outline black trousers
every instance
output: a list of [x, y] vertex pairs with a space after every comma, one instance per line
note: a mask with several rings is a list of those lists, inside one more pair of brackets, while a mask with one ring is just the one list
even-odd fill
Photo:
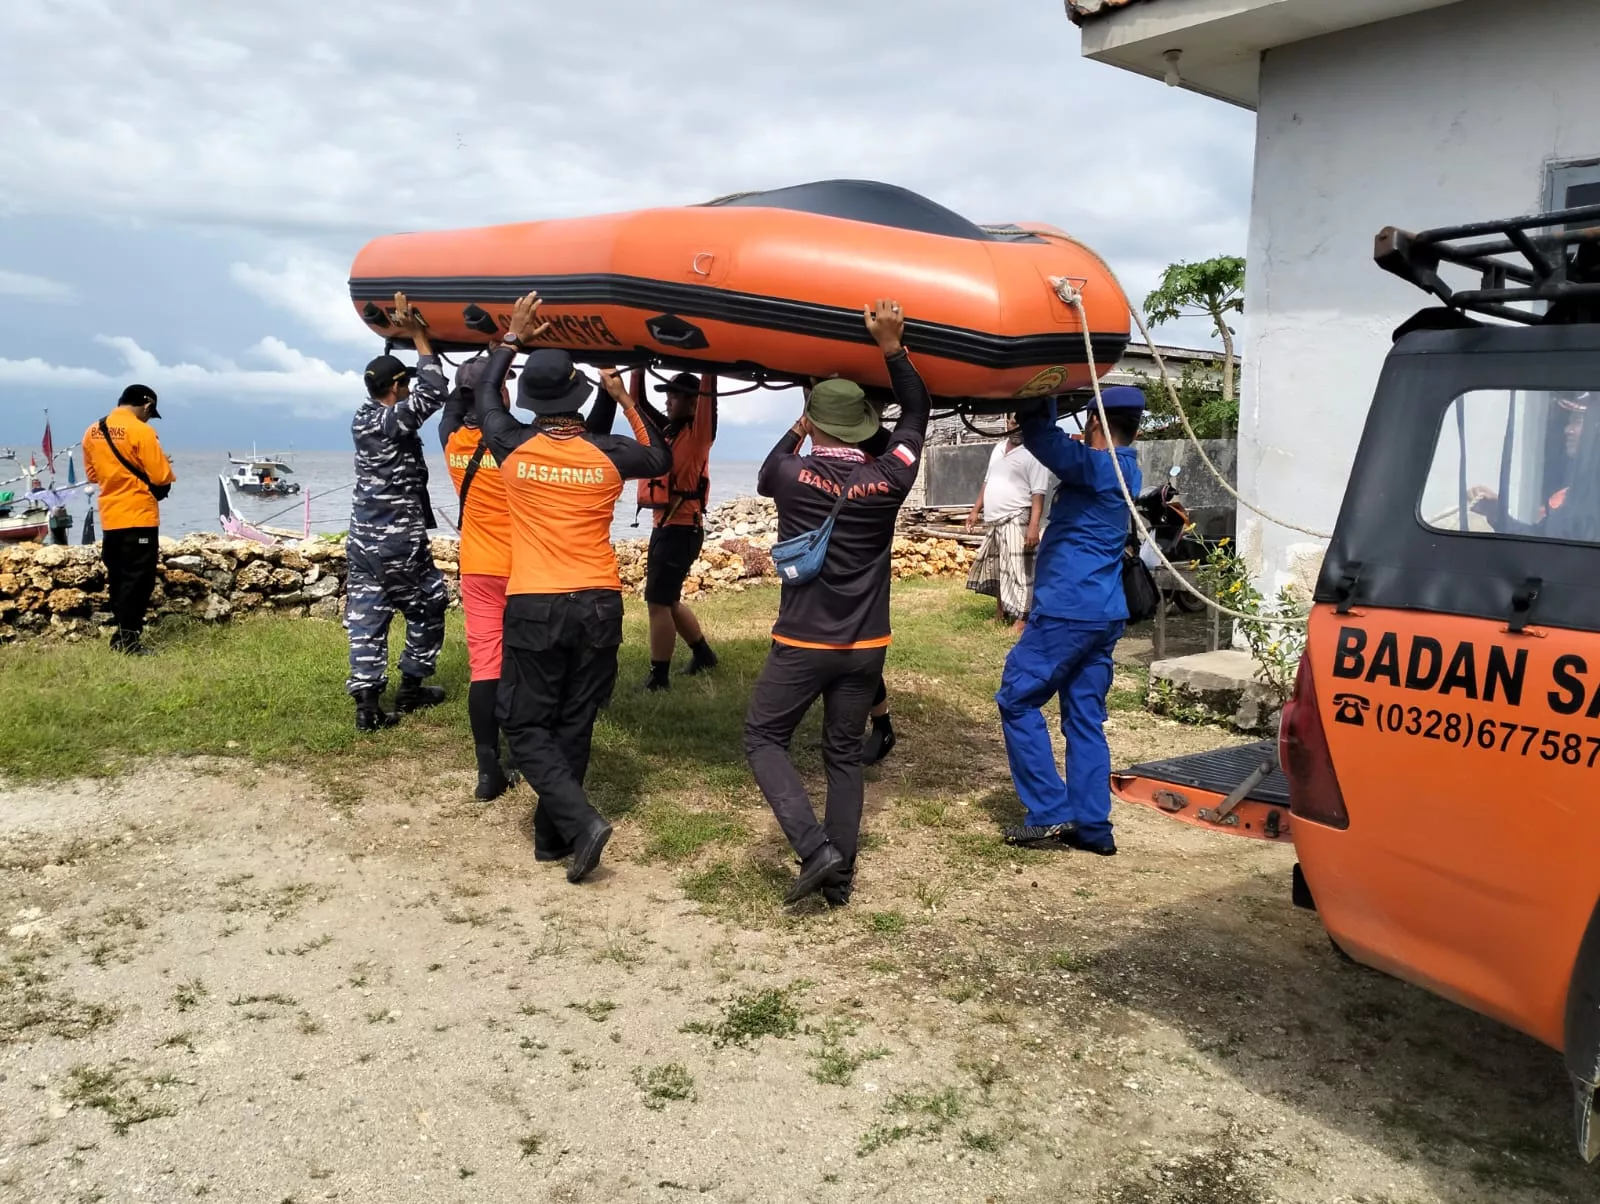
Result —
[[143, 630], [146, 613], [155, 584], [159, 552], [158, 527], [138, 527], [104, 530], [101, 544], [102, 558], [107, 570], [110, 605], [118, 631], [117, 643], [137, 638]]
[[611, 699], [617, 673], [618, 649], [622, 640], [623, 602], [618, 590], [590, 590], [558, 595], [514, 595], [508, 598], [503, 627], [503, 656], [497, 712], [511, 758], [537, 796], [534, 818], [536, 850], [552, 854], [564, 853], [598, 816], [582, 787], [589, 763], [593, 727], [598, 713]]
[[[830, 841], [848, 863], [856, 856], [863, 802], [862, 734], [884, 666], [887, 649], [833, 650], [802, 649], [774, 642], [750, 700], [745, 723], [745, 752], [753, 774], [795, 852], [804, 859]], [[793, 733], [818, 696], [824, 701], [822, 750], [827, 782], [824, 822], [819, 825], [803, 783], [788, 754]]]

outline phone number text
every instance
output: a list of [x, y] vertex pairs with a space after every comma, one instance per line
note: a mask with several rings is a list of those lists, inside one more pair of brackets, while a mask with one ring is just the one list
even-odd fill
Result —
[[1461, 713], [1389, 704], [1374, 707], [1375, 724], [1379, 731], [1439, 741], [1462, 748], [1475, 748], [1523, 757], [1536, 756], [1546, 761], [1593, 768], [1600, 757], [1600, 736], [1587, 736], [1529, 725], [1476, 717], [1470, 712]]

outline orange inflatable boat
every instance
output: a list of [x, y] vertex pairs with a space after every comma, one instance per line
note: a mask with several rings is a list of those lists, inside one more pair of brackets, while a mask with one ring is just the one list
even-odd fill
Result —
[[1080, 288], [1091, 327], [1095, 361], [1102, 375], [1118, 361], [1129, 339], [1128, 301], [1099, 256], [1061, 232], [1045, 226], [980, 226], [908, 190], [879, 183], [839, 180], [727, 197], [701, 205], [442, 232], [396, 234], [372, 240], [354, 260], [349, 285], [354, 306], [376, 333], [385, 334], [397, 290], [420, 309], [443, 350], [482, 347], [506, 327], [515, 298], [536, 289], [551, 327], [543, 341], [589, 363], [606, 366], [651, 362], [776, 383], [839, 374], [867, 386], [887, 386], [886, 371], [861, 319], [863, 304], [881, 296], [898, 299], [909, 317], [905, 341], [936, 398], [995, 400], [1063, 393], [1089, 386], [1089, 372], [1078, 314], [1058, 296], [1054, 281], [1065, 277]]

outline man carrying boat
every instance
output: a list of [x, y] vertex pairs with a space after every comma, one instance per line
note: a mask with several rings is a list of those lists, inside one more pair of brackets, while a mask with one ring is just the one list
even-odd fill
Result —
[[[1068, 847], [1107, 856], [1116, 854], [1110, 817], [1110, 755], [1104, 731], [1107, 697], [1113, 678], [1113, 652], [1129, 617], [1120, 574], [1130, 521], [1116, 465], [1133, 497], [1139, 493], [1141, 478], [1133, 443], [1144, 411], [1144, 394], [1135, 387], [1113, 387], [1101, 393], [1109, 431], [1092, 410], [1081, 441], [1058, 428], [1055, 399], [1025, 417], [1020, 425], [1024, 446], [1061, 481], [1038, 553], [1034, 604], [1019, 641], [1008, 655], [997, 699], [1013, 782], [1026, 813], [1024, 824], [1005, 831], [1007, 843], [1045, 847]], [[1066, 748], [1066, 781], [1059, 772], [1041, 707], [1059, 695]]]
[[507, 489], [513, 552], [505, 612], [498, 716], [515, 764], [538, 797], [534, 815], [535, 857], [542, 862], [568, 859], [567, 880], [578, 883], [597, 866], [612, 828], [590, 803], [583, 786], [596, 716], [612, 695], [622, 634], [622, 590], [609, 530], [625, 480], [660, 476], [671, 468], [672, 456], [659, 432], [645, 421], [614, 370], [601, 373], [604, 390], [625, 411], [635, 439], [609, 434], [613, 411], [597, 407], [586, 424], [579, 411], [594, 389], [566, 352], [545, 348], [530, 351], [518, 381], [518, 405], [536, 415], [533, 424], [521, 423], [504, 409], [499, 392], [515, 354], [549, 327], [538, 322], [538, 297], [531, 293], [517, 302], [504, 341], [493, 350], [476, 388], [476, 420]]
[[645, 594], [649, 618], [651, 670], [644, 689], [651, 691], [669, 690], [671, 659], [677, 637], [681, 635], [693, 655], [685, 673], [692, 675], [714, 668], [718, 660], [705, 638], [696, 616], [681, 600], [683, 584], [704, 543], [703, 517], [709, 491], [709, 454], [717, 432], [717, 401], [714, 378], [710, 389], [702, 391], [700, 378], [684, 371], [656, 389], [668, 397], [665, 415], [643, 403], [648, 418], [661, 430], [673, 457], [670, 473], [639, 483], [639, 506], [654, 511], [654, 521], [647, 558]]
[[[486, 357], [477, 357], [462, 365], [444, 409], [439, 432], [448, 468], [459, 498], [460, 585], [469, 661], [468, 715], [477, 759], [478, 779], [474, 797], [487, 802], [499, 797], [510, 785], [500, 758], [500, 733], [496, 712], [502, 657], [502, 630], [507, 581], [511, 572], [511, 522], [505, 485], [475, 415], [475, 389], [487, 366]], [[500, 390], [502, 406], [510, 406], [510, 394], [503, 381]]]
[[168, 494], [176, 477], [149, 421], [159, 418], [156, 392], [136, 383], [125, 388], [114, 411], [87, 429], [82, 441], [86, 480], [99, 486], [98, 503], [102, 531], [102, 558], [106, 566], [111, 607], [116, 626], [110, 647], [129, 655], [147, 655], [141, 636], [156, 577], [159, 547], [159, 504]]
[[[803, 416], [772, 450], [758, 474], [757, 491], [776, 500], [780, 542], [818, 531], [835, 515], [819, 573], [803, 584], [783, 585], [771, 649], [750, 701], [745, 721], [745, 750], [755, 778], [801, 862], [800, 873], [784, 901], [791, 904], [818, 890], [835, 906], [847, 901], [853, 881], [862, 807], [862, 730], [881, 680], [890, 634], [890, 556], [898, 513], [917, 476], [932, 402], [901, 341], [905, 321], [898, 303], [882, 300], [865, 308], [865, 323], [884, 355], [901, 412], [885, 455], [870, 459], [860, 447], [880, 430], [879, 417], [858, 386], [845, 380], [824, 380], [811, 388]], [[788, 751], [794, 731], [819, 695], [824, 703], [823, 756], [828, 783], [824, 822], [820, 825]], [[810, 456], [795, 454], [808, 435], [813, 441]]]
[[388, 679], [388, 629], [395, 612], [403, 614], [406, 624], [405, 646], [400, 661], [402, 680], [395, 696], [395, 710], [401, 714], [442, 703], [445, 691], [422, 682], [433, 674], [442, 645], [448, 596], [444, 580], [431, 555], [429, 530], [436, 525], [427, 493], [428, 477], [419, 430], [443, 406], [448, 386], [420, 317], [411, 310], [403, 294], [396, 294], [393, 329], [412, 338], [420, 357], [414, 369], [388, 353], [372, 360], [363, 374], [369, 397], [352, 419], [356, 480], [347, 545], [348, 572], [345, 622], [350, 644], [350, 674], [346, 688], [356, 701], [356, 728], [371, 732], [398, 722], [398, 714], [383, 711], [380, 700]]

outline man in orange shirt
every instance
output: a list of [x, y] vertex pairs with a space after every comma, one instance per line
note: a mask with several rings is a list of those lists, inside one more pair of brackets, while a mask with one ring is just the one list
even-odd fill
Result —
[[[478, 765], [478, 782], [474, 797], [487, 802], [499, 797], [511, 784], [500, 758], [500, 729], [496, 712], [503, 657], [503, 622], [512, 563], [511, 517], [505, 482], [475, 416], [475, 390], [487, 367], [487, 357], [480, 356], [467, 361], [458, 372], [455, 386], [441, 417], [440, 435], [448, 468], [461, 502], [457, 525], [460, 532], [460, 587], [469, 657], [468, 713]], [[607, 434], [615, 419], [616, 403], [608, 393], [598, 399], [585, 426], [594, 433]], [[503, 409], [511, 405], [507, 383], [517, 376], [509, 371], [499, 390]]]
[[597, 866], [612, 828], [590, 803], [584, 789], [594, 721], [613, 693], [622, 634], [622, 591], [609, 529], [625, 480], [658, 476], [670, 469], [672, 457], [659, 432], [644, 421], [615, 371], [601, 372], [604, 389], [624, 410], [636, 438], [617, 437], [586, 424], [578, 411], [594, 390], [567, 353], [548, 348], [531, 350], [518, 381], [518, 405], [534, 412], [536, 422], [524, 425], [505, 410], [499, 394], [514, 355], [549, 327], [538, 322], [538, 296], [531, 293], [517, 302], [504, 342], [493, 351], [476, 389], [476, 418], [507, 489], [511, 522], [512, 559], [505, 614], [498, 716], [516, 765], [539, 798], [534, 813], [535, 856], [544, 862], [569, 858], [566, 879], [576, 884]]
[[103, 534], [101, 547], [108, 578], [110, 603], [116, 626], [110, 647], [130, 655], [147, 655], [142, 636], [147, 607], [154, 587], [159, 551], [159, 502], [168, 495], [176, 477], [149, 421], [159, 417], [156, 392], [136, 383], [125, 388], [114, 411], [87, 429], [82, 441], [85, 476], [99, 487], [98, 506]]
[[683, 584], [704, 543], [703, 516], [709, 490], [709, 454], [717, 432], [717, 402], [714, 377], [704, 391], [698, 377], [684, 371], [656, 390], [667, 394], [667, 409], [664, 415], [646, 406], [647, 416], [660, 428], [673, 457], [669, 473], [640, 483], [639, 506], [654, 510], [654, 524], [649, 546], [644, 594], [649, 614], [651, 673], [644, 686], [648, 692], [670, 689], [670, 665], [676, 638], [681, 635], [693, 654], [685, 672], [692, 675], [714, 668], [718, 660], [705, 638], [696, 616], [681, 600]]

